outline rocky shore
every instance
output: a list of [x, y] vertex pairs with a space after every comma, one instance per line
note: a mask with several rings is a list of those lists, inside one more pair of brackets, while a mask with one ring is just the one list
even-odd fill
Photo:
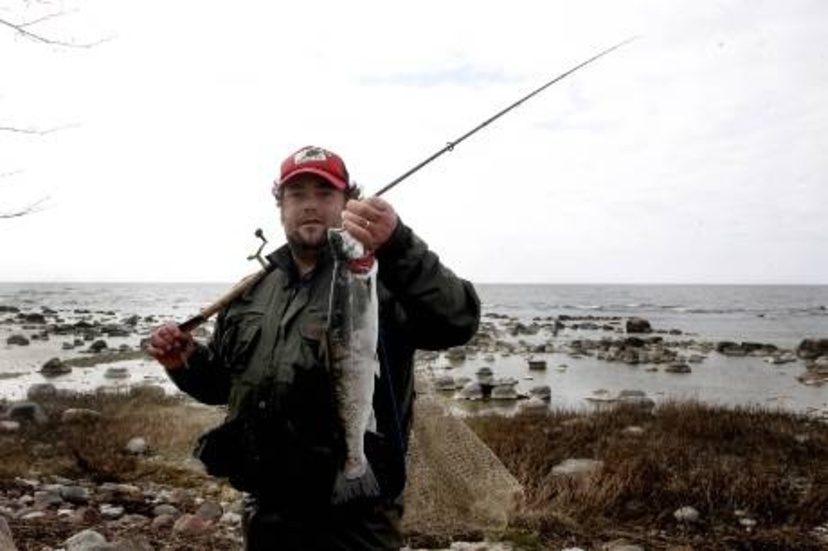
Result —
[[[150, 363], [141, 350], [150, 331], [160, 322], [155, 316], [120, 315], [112, 311], [59, 311], [46, 307], [28, 308], [0, 304], [0, 344], [14, 367], [0, 373], [0, 382], [26, 380], [25, 396], [0, 400], [0, 544], [0, 550], [84, 550], [239, 549], [242, 497], [228, 486], [204, 476], [199, 465], [188, 457], [195, 435], [220, 420], [221, 411], [198, 408], [171, 395], [170, 389], [136, 377], [134, 361]], [[565, 371], [565, 364], [551, 365], [551, 358], [591, 361], [680, 376], [692, 376], [695, 367], [714, 358], [754, 358], [770, 366], [795, 367], [797, 384], [816, 388], [828, 382], [828, 337], [806, 335], [795, 348], [760, 342], [705, 341], [676, 328], [653, 328], [647, 319], [604, 316], [553, 316], [528, 320], [488, 312], [477, 335], [468, 345], [440, 353], [418, 353], [418, 367], [433, 374], [435, 387], [446, 397], [457, 401], [515, 403], [522, 412], [548, 412], [555, 386], [528, 382], [538, 375], [552, 370]], [[164, 419], [154, 416], [125, 424], [119, 409], [117, 403], [159, 402], [175, 411], [174, 418], [188, 420], [174, 437], [164, 433]], [[602, 404], [630, 405], [651, 413], [657, 405], [648, 394], [631, 388], [617, 393], [596, 392], [589, 399]], [[105, 383], [94, 400], [65, 384], [87, 376], [96, 371]], [[452, 549], [481, 549], [540, 548], [505, 542], [450, 543]], [[112, 427], [100, 433], [107, 444], [85, 442], [81, 436], [90, 425], [105, 426], [112, 420]], [[521, 376], [500, 373], [501, 362], [520, 362], [526, 370]], [[621, 538], [607, 549], [646, 549]], [[808, 412], [811, 419], [828, 421], [828, 407]], [[23, 446], [20, 455], [9, 451], [14, 446]], [[204, 339], [209, 332], [202, 328], [196, 336]], [[742, 523], [745, 527], [755, 520], [747, 515]], [[94, 407], [98, 398], [106, 407]]]

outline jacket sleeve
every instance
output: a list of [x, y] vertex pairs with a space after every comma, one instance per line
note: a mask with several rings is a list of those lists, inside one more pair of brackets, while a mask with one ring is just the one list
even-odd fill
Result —
[[376, 252], [379, 265], [378, 278], [400, 304], [404, 312], [406, 329], [411, 333], [407, 336], [415, 347], [426, 350], [436, 350], [464, 344], [476, 333], [480, 319], [480, 302], [472, 283], [458, 277], [441, 263], [438, 256], [400, 220], [389, 241]]
[[221, 326], [221, 319], [219, 319], [214, 333], [208, 345], [198, 344], [196, 350], [189, 358], [186, 365], [181, 368], [167, 371], [168, 376], [178, 388], [202, 403], [213, 405], [220, 405], [228, 402], [231, 385], [229, 373], [223, 366], [215, 351], [215, 343], [220, 342]]

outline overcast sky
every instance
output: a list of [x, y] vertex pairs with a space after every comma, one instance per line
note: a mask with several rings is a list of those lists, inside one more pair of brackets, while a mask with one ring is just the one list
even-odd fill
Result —
[[[77, 0], [62, 4], [65, 13], [28, 28], [52, 39], [83, 43], [109, 39], [93, 48], [54, 47], [27, 40], [0, 26], [0, 126], [34, 129], [67, 128], [40, 136], [0, 130], [0, 213], [48, 196], [39, 213], [0, 221], [0, 281], [233, 281], [258, 268], [244, 259], [256, 248], [255, 229], [261, 227], [274, 247], [284, 242], [270, 186], [285, 155], [310, 143], [338, 151], [369, 194], [503, 107], [603, 49], [637, 34], [640, 38], [556, 84], [422, 170], [384, 196], [455, 272], [476, 282], [593, 282], [828, 283], [828, 1], [677, 1], [339, 2]], [[56, 11], [56, 6], [1, 1], [0, 18], [22, 23]]]

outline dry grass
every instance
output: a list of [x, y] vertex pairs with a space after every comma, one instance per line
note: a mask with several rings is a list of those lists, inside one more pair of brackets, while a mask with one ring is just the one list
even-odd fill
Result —
[[[200, 407], [180, 398], [160, 396], [156, 393], [136, 389], [127, 394], [97, 393], [55, 397], [40, 401], [50, 420], [42, 425], [26, 424], [19, 433], [0, 437], [0, 479], [46, 474], [90, 478], [97, 481], [130, 481], [143, 480], [174, 483], [187, 486], [203, 481], [198, 472], [181, 467], [181, 461], [189, 457], [196, 437], [207, 428], [216, 425], [222, 414], [214, 409]], [[125, 446], [132, 437], [142, 437], [147, 441], [152, 461], [140, 460], [125, 452]], [[60, 421], [62, 412], [74, 408], [90, 409], [101, 413], [100, 418], [64, 423]]]
[[[542, 540], [559, 543], [607, 541], [621, 537], [647, 545], [647, 549], [666, 549], [676, 545], [692, 545], [692, 549], [821, 549], [811, 531], [828, 520], [828, 426], [796, 415], [757, 409], [711, 407], [696, 403], [667, 403], [651, 414], [627, 406], [588, 414], [561, 411], [512, 417], [486, 416], [470, 420], [470, 424], [526, 488], [526, 504], [515, 520], [515, 525], [539, 533]], [[554, 476], [551, 468], [569, 457], [603, 460], [603, 467], [584, 478]], [[700, 523], [680, 524], [672, 517], [676, 508], [689, 505], [701, 512]], [[741, 510], [758, 523], [751, 531], [740, 525], [736, 512]], [[645, 431], [636, 435], [623, 430], [633, 425]]]
[[[560, 549], [569, 545], [595, 549], [609, 541], [623, 539], [651, 550], [666, 549], [720, 550], [729, 549], [825, 549], [811, 532], [828, 521], [828, 426], [803, 417], [756, 409], [728, 409], [692, 403], [667, 403], [651, 414], [632, 408], [619, 408], [586, 414], [562, 411], [511, 417], [487, 416], [469, 419], [469, 423], [524, 486], [527, 500], [512, 522], [509, 538], [521, 542], [520, 549]], [[208, 477], [182, 463], [190, 454], [197, 435], [220, 422], [221, 412], [183, 400], [139, 391], [128, 395], [95, 394], [53, 398], [43, 403], [51, 420], [43, 425], [25, 426], [19, 433], [0, 435], [0, 484], [13, 478], [51, 474], [102, 481], [155, 482], [185, 487], [203, 486]], [[584, 479], [553, 476], [552, 467], [568, 458], [600, 459], [604, 466]], [[83, 423], [60, 423], [60, 414], [68, 408], [87, 408], [101, 412], [101, 418]], [[135, 435], [147, 439], [151, 452], [148, 458], [137, 460], [124, 452], [125, 443]], [[701, 511], [701, 522], [681, 525], [673, 517], [674, 510], [687, 504]], [[740, 525], [736, 510], [741, 510], [758, 523], [751, 531]], [[637, 435], [624, 430], [632, 425], [644, 429]]]

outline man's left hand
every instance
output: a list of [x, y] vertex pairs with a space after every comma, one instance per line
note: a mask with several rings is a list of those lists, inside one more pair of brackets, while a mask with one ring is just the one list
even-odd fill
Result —
[[343, 221], [343, 228], [359, 241], [370, 251], [375, 251], [388, 241], [396, 228], [398, 221], [397, 214], [391, 205], [383, 199], [376, 197], [369, 197], [362, 200], [348, 200], [342, 215]]

